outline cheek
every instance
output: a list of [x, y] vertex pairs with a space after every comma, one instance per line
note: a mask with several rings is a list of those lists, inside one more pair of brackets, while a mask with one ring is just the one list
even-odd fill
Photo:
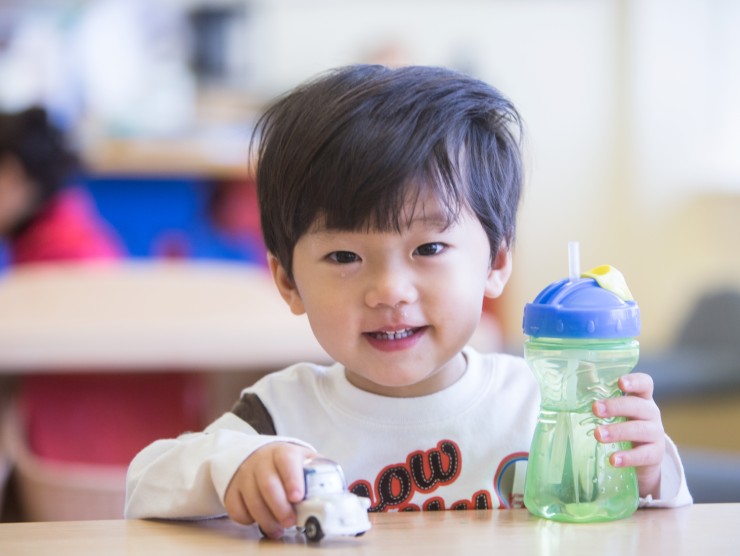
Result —
[[346, 361], [348, 356], [356, 346], [358, 339], [358, 328], [352, 324], [351, 312], [337, 304], [328, 301], [316, 311], [316, 307], [310, 307], [307, 314], [310, 327], [317, 341], [333, 360]]
[[478, 301], [482, 302], [486, 288], [490, 268], [486, 261], [478, 260], [474, 261], [461, 259], [458, 264], [447, 270], [443, 279], [444, 288], [447, 296], [459, 298], [461, 302], [465, 300]]
[[341, 290], [336, 288], [332, 291], [328, 288], [320, 288], [312, 287], [302, 295], [303, 303], [310, 323], [317, 337], [328, 334], [341, 335], [342, 331], [347, 327], [347, 323], [351, 317], [349, 301]]
[[427, 290], [424, 304], [429, 317], [457, 322], [459, 327], [464, 322], [478, 323], [482, 311], [485, 287], [485, 282], [480, 277], [461, 273], [453, 273], [436, 283], [433, 287]]

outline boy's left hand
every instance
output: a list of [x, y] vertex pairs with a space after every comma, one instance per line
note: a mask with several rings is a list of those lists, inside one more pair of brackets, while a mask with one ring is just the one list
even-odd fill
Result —
[[596, 439], [603, 443], [622, 442], [632, 442], [632, 450], [614, 452], [610, 457], [611, 464], [617, 467], [636, 466], [640, 497], [651, 495], [657, 499], [660, 493], [661, 466], [665, 451], [665, 438], [660, 411], [653, 399], [653, 381], [649, 375], [642, 373], [634, 373], [620, 377], [618, 384], [625, 396], [595, 401], [593, 405], [594, 414], [600, 418], [626, 417], [628, 421], [598, 426], [595, 433]]

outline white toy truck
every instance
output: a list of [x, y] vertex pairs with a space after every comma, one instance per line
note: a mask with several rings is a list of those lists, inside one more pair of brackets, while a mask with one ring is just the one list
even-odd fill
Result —
[[370, 529], [371, 525], [368, 518], [369, 499], [358, 496], [348, 491], [346, 483], [341, 467], [335, 462], [326, 458], [311, 458], [304, 463], [305, 494], [304, 500], [296, 504], [297, 520], [297, 527], [303, 530], [308, 540], [318, 542], [326, 535], [341, 535], [360, 536]]

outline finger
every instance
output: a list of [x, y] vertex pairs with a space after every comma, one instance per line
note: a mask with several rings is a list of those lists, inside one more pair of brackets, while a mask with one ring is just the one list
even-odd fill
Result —
[[658, 422], [652, 421], [643, 421], [633, 420], [607, 425], [598, 426], [594, 434], [596, 439], [603, 443], [622, 442], [631, 442], [637, 444], [650, 444], [659, 445], [663, 449], [664, 435], [662, 428]]
[[662, 460], [663, 450], [655, 444], [644, 444], [625, 451], [620, 451], [613, 453], [610, 457], [611, 464], [615, 467], [638, 467], [659, 466]]
[[660, 421], [660, 410], [653, 400], [635, 396], [619, 396], [619, 397], [600, 400], [595, 401], [592, 408], [595, 415], [603, 419], [622, 417], [635, 420]]
[[253, 468], [245, 474], [239, 486], [244, 505], [253, 522], [259, 524], [261, 531], [267, 536], [271, 538], [279, 538], [283, 533], [283, 529], [273, 515], [263, 498], [259, 485], [258, 478], [261, 469], [269, 468], [270, 466], [253, 459], [249, 458], [244, 462], [253, 466], [258, 463], [257, 468]]
[[284, 529], [275, 517], [259, 491], [257, 487], [248, 491], [245, 502], [255, 522], [259, 524], [260, 528], [265, 535], [274, 539], [280, 538], [284, 534]]
[[295, 513], [292, 505], [288, 498], [281, 478], [271, 465], [269, 471], [264, 473], [257, 473], [255, 478], [257, 485], [257, 489], [260, 495], [260, 501], [266, 508], [269, 512], [271, 518], [282, 528], [288, 528], [295, 524]]
[[305, 481], [303, 473], [303, 464], [306, 458], [313, 454], [312, 450], [305, 449], [281, 450], [275, 453], [274, 460], [275, 466], [282, 481], [285, 493], [289, 502], [294, 503], [298, 503], [304, 498], [305, 492]]
[[654, 383], [652, 377], [648, 374], [636, 372], [620, 377], [618, 384], [621, 390], [626, 394], [640, 397], [646, 399], [652, 399], [654, 390]]
[[244, 525], [250, 525], [255, 522], [248, 510], [244, 500], [239, 489], [235, 487], [229, 487], [224, 498], [224, 503], [227, 513], [231, 520]]

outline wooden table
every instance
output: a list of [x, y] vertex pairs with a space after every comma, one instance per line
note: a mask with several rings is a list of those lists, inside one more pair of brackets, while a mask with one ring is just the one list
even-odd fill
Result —
[[95, 371], [176, 370], [275, 370], [298, 361], [328, 362], [329, 358], [315, 339], [305, 316], [294, 316], [281, 298], [267, 270], [243, 264], [187, 261], [177, 262], [127, 262], [107, 264], [70, 264], [36, 265], [15, 269], [0, 277], [0, 375], [90, 369]]
[[[442, 555], [488, 554], [622, 556], [641, 554], [652, 556], [667, 555], [735, 555], [740, 551], [740, 504], [692, 505], [674, 510], [641, 510], [628, 519], [600, 524], [563, 524], [535, 518], [524, 510], [460, 511], [378, 514], [370, 514], [373, 527], [364, 537], [354, 538], [339, 537], [325, 539], [319, 546], [326, 554]], [[199, 522], [101, 521], [0, 524], [0, 554], [6, 556], [51, 554], [55, 556], [116, 555], [244, 555], [264, 550], [275, 554], [316, 553], [316, 546], [308, 545], [302, 535], [289, 532], [280, 542], [262, 539], [256, 528], [239, 526], [226, 519]]]

